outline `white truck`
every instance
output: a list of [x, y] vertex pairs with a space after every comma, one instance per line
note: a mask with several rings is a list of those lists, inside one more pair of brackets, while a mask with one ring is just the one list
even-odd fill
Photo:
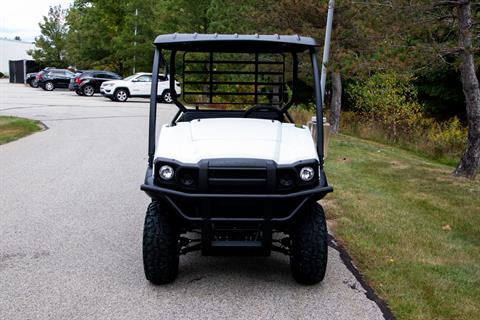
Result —
[[[151, 73], [137, 73], [121, 80], [114, 80], [103, 82], [100, 88], [100, 93], [104, 96], [109, 98], [113, 101], [126, 102], [129, 97], [137, 97], [150, 98], [150, 92], [152, 80], [152, 76]], [[171, 103], [173, 102], [169, 85], [169, 77], [161, 74], [158, 77], [158, 83], [157, 100], [167, 103]], [[178, 94], [181, 92], [178, 82], [175, 82], [175, 89]]]

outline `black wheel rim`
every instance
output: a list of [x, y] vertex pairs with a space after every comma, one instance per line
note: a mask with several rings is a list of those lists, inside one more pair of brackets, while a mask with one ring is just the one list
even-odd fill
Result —
[[89, 86], [85, 87], [84, 91], [85, 95], [90, 96], [92, 96], [94, 94], [94, 90], [93, 87]]

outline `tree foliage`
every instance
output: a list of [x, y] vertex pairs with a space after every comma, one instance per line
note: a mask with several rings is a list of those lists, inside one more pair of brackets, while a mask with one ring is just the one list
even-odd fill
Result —
[[69, 27], [68, 38], [68, 48], [72, 60], [78, 68], [102, 68], [112, 70], [125, 75], [131, 73], [135, 62], [136, 70], [144, 71], [148, 69], [151, 64], [152, 52], [152, 40], [155, 34], [151, 21], [156, 19], [147, 19], [151, 12], [154, 1], [142, 1], [138, 0], [122, 1], [94, 0], [90, 1], [82, 0], [76, 0], [66, 16]]
[[417, 93], [416, 89], [412, 84], [413, 79], [409, 76], [402, 76], [392, 72], [386, 73], [377, 73], [368, 79], [351, 84], [348, 89], [349, 95], [356, 101], [355, 110], [365, 115], [382, 123], [388, 130], [389, 134], [392, 139], [396, 140], [398, 136], [398, 129], [400, 125], [405, 124], [411, 119], [415, 117], [419, 114], [421, 108], [417, 101]]
[[40, 64], [44, 66], [49, 66], [66, 67], [68, 63], [66, 44], [67, 27], [65, 21], [66, 10], [61, 8], [61, 6], [54, 6], [49, 9], [48, 15], [43, 17], [43, 22], [39, 23], [41, 31], [41, 35], [35, 39], [35, 49], [29, 51], [28, 53]]

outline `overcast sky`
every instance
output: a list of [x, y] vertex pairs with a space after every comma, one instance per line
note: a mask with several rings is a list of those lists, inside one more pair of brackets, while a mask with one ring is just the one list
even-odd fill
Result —
[[21, 39], [27, 41], [34, 41], [34, 38], [40, 34], [40, 30], [38, 23], [42, 21], [42, 16], [47, 15], [50, 6], [60, 5], [64, 8], [68, 8], [73, 1], [73, 0], [0, 0], [0, 38], [8, 38], [12, 39], [16, 36], [20, 36]]

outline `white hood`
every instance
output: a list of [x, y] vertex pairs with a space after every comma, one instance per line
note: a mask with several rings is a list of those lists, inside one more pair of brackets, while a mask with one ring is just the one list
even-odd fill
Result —
[[183, 163], [194, 164], [204, 159], [229, 158], [247, 158], [272, 160], [279, 164], [290, 164], [300, 160], [313, 159], [318, 159], [313, 141], [309, 131], [306, 127], [297, 127], [293, 124], [288, 124], [270, 120], [234, 118], [217, 118], [209, 119], [194, 120], [190, 122], [180, 122], [175, 126], [164, 125], [159, 136], [155, 157], [174, 159]]
[[105, 81], [100, 85], [103, 86], [107, 84], [120, 85], [125, 85], [131, 83], [128, 81], [126, 81], [122, 79], [118, 79], [116, 80], [111, 80]]

